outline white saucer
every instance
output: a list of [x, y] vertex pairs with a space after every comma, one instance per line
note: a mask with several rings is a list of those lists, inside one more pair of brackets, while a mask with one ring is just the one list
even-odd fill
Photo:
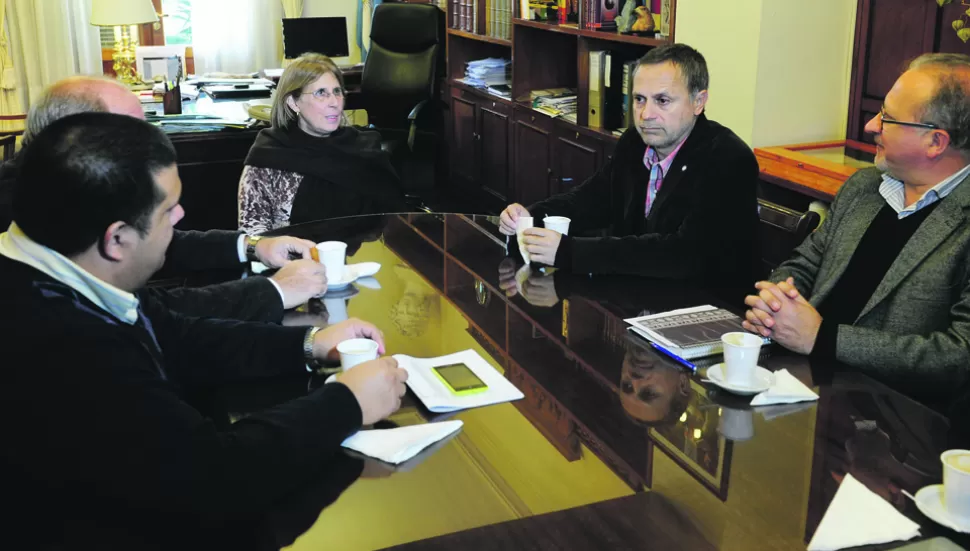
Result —
[[363, 262], [361, 263], [345, 265], [343, 276], [340, 280], [328, 280], [327, 284], [328, 290], [341, 290], [360, 278], [374, 276], [380, 269], [382, 264], [375, 262]]
[[723, 363], [719, 363], [709, 368], [707, 372], [707, 377], [712, 383], [721, 388], [730, 392], [740, 395], [749, 396], [758, 394], [767, 390], [774, 384], [774, 377], [771, 371], [756, 365], [754, 376], [754, 384], [750, 386], [734, 384], [725, 381], [723, 373]]
[[921, 489], [915, 494], [914, 499], [918, 509], [926, 516], [935, 522], [957, 531], [965, 533], [970, 533], [970, 519], [962, 520], [951, 515], [945, 510], [943, 502], [943, 485], [941, 484], [927, 486]]

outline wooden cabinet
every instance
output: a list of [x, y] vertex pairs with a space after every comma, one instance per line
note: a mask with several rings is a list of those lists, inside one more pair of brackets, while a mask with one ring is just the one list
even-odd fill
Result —
[[578, 132], [570, 132], [565, 128], [563, 133], [557, 136], [555, 141], [557, 163], [553, 170], [554, 178], [553, 193], [561, 193], [567, 191], [574, 186], [581, 184], [594, 174], [605, 162], [603, 155], [604, 143], [596, 141], [585, 136]]
[[452, 95], [451, 110], [452, 118], [451, 122], [452, 134], [450, 142], [452, 178], [456, 184], [465, 187], [474, 187], [478, 177], [477, 165], [479, 157], [477, 149], [477, 131], [476, 116], [477, 106], [474, 100], [470, 101], [458, 95]]
[[492, 99], [460, 87], [453, 87], [451, 97], [451, 122], [452, 134], [450, 142], [451, 162], [451, 175], [453, 184], [460, 187], [460, 193], [470, 193], [473, 200], [482, 204], [482, 210], [499, 210], [509, 203], [512, 195], [510, 154], [511, 138], [510, 120], [512, 109], [508, 103], [497, 99]]
[[477, 138], [480, 144], [481, 160], [481, 189], [507, 205], [511, 197], [510, 174], [510, 119], [507, 107], [495, 101], [489, 102], [485, 100], [478, 105], [479, 127]]
[[583, 183], [607, 162], [606, 153], [612, 151], [616, 138], [597, 133], [592, 137], [568, 122], [552, 119], [523, 106], [517, 106], [514, 118], [514, 132], [513, 173], [516, 202], [528, 205], [552, 195], [567, 191], [572, 187]]
[[858, 0], [847, 135], [847, 139], [872, 142], [872, 138], [864, 133], [865, 123], [877, 114], [886, 95], [908, 62], [923, 53], [935, 52], [968, 53], [970, 48], [960, 40], [952, 27], [952, 22], [960, 18], [970, 4], [967, 0], [953, 2], [943, 7], [930, 0]]
[[553, 141], [552, 130], [548, 118], [518, 108], [515, 113], [514, 134], [513, 168], [515, 185], [514, 201], [527, 206], [551, 195], [550, 185], [552, 178], [552, 151]]

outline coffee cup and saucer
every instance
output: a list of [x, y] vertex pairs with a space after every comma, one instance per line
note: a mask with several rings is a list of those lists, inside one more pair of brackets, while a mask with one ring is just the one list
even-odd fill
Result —
[[738, 395], [749, 396], [759, 394], [769, 389], [774, 383], [774, 376], [771, 371], [757, 365], [758, 360], [763, 342], [762, 338], [750, 333], [739, 332], [725, 333], [721, 338], [723, 346], [724, 362], [710, 367], [707, 372], [707, 377], [710, 382], [724, 390]]
[[373, 276], [382, 268], [379, 262], [365, 262], [347, 265], [345, 264], [347, 244], [339, 241], [329, 241], [320, 243], [315, 247], [316, 251], [315, 257], [319, 259], [318, 261], [325, 266], [328, 280], [327, 285], [329, 291], [337, 291], [346, 287], [358, 279]]
[[970, 450], [947, 450], [940, 456], [943, 467], [943, 483], [924, 487], [915, 494], [914, 499], [918, 509], [926, 516], [935, 522], [959, 532], [970, 533]]

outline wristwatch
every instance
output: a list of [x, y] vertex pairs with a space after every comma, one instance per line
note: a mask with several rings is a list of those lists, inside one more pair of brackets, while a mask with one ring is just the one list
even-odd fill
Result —
[[246, 238], [246, 256], [248, 260], [253, 262], [260, 261], [256, 254], [256, 244], [264, 237], [260, 236], [248, 236], [247, 234]]
[[304, 357], [308, 366], [314, 366], [318, 365], [318, 361], [315, 358], [313, 353], [314, 349], [313, 345], [315, 335], [323, 328], [319, 327], [311, 327], [307, 332], [304, 340], [303, 347]]

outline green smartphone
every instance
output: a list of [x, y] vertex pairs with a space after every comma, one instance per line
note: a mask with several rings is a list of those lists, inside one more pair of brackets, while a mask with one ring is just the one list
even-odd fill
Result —
[[452, 393], [458, 396], [464, 396], [483, 392], [488, 389], [487, 385], [466, 365], [462, 363], [456, 363], [443, 366], [433, 367], [432, 370], [439, 380], [441, 380]]

